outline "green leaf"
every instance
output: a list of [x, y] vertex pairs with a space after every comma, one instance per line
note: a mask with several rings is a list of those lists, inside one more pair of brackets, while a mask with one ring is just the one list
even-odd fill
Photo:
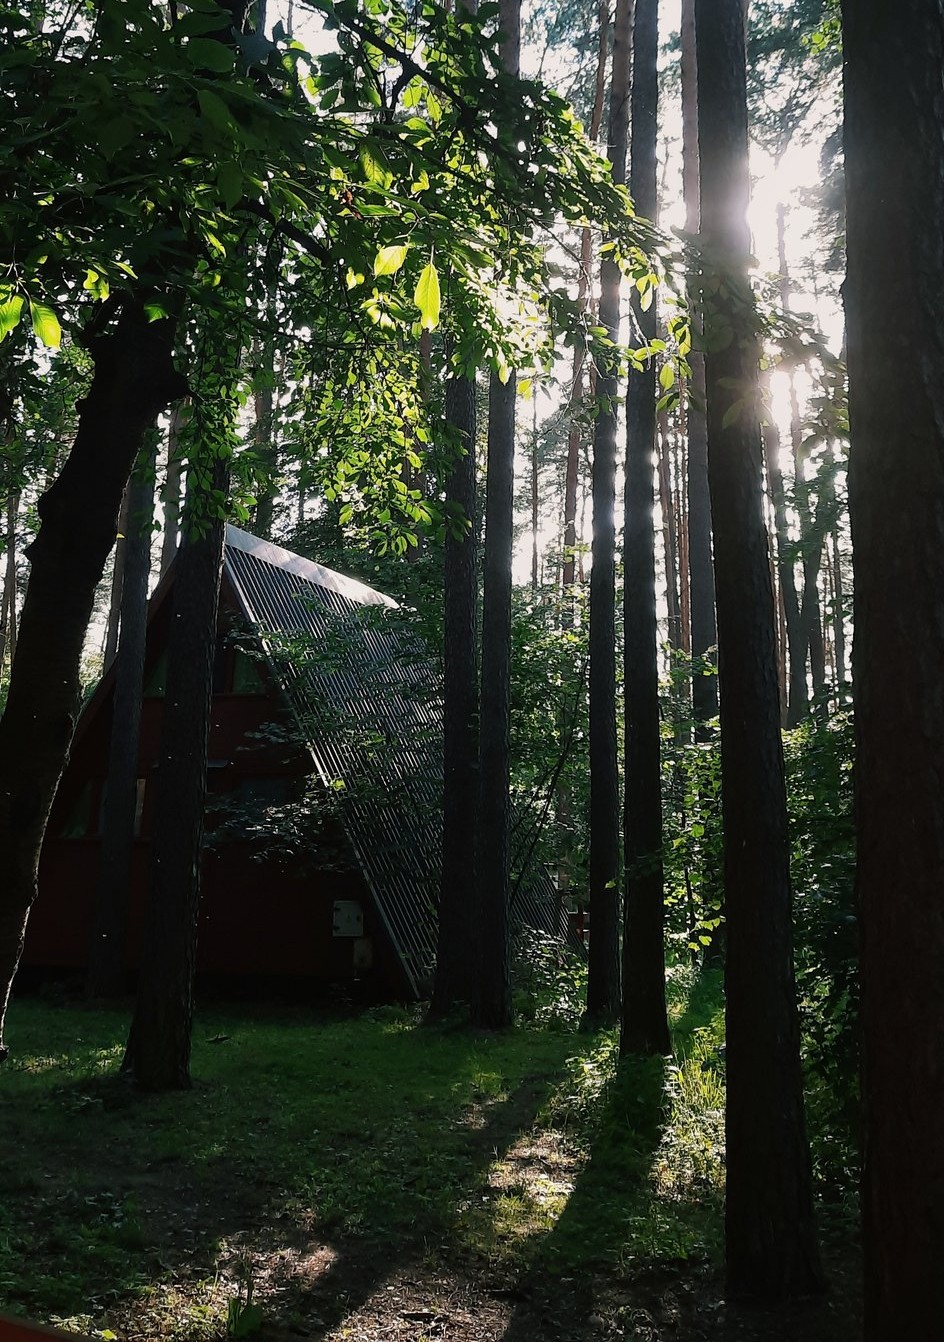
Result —
[[236, 205], [243, 194], [244, 176], [242, 169], [238, 163], [230, 160], [222, 163], [219, 168], [217, 175], [217, 183], [224, 205], [229, 209]]
[[12, 331], [16, 328], [20, 321], [24, 302], [22, 295], [14, 294], [0, 304], [0, 343]]
[[414, 301], [420, 312], [421, 324], [424, 329], [432, 331], [439, 325], [441, 298], [439, 278], [435, 265], [431, 262], [424, 267], [419, 278], [414, 295]]
[[43, 303], [35, 302], [30, 299], [30, 311], [33, 330], [41, 342], [49, 348], [58, 348], [61, 343], [61, 327], [58, 319], [52, 308]]
[[408, 244], [387, 246], [380, 249], [377, 254], [374, 261], [373, 272], [375, 276], [395, 274], [403, 265], [408, 251]]
[[664, 363], [661, 368], [659, 374], [659, 383], [665, 391], [671, 389], [675, 381], [675, 371], [672, 363]]
[[209, 90], [202, 89], [197, 92], [201, 113], [205, 119], [218, 129], [229, 135], [236, 129], [235, 124], [226, 103], [216, 94]]
[[216, 73], [229, 73], [233, 71], [235, 52], [219, 41], [201, 37], [191, 37], [187, 43], [186, 51], [194, 66]]
[[108, 280], [93, 269], [88, 269], [86, 279], [83, 285], [83, 289], [91, 293], [97, 298], [103, 301], [108, 298], [110, 290]]

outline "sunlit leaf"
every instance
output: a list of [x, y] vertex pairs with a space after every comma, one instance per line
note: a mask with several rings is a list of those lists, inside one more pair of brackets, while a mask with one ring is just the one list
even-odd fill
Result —
[[434, 330], [439, 324], [441, 304], [441, 295], [439, 277], [434, 263], [430, 262], [424, 268], [419, 278], [414, 295], [414, 301], [420, 313], [422, 327], [427, 330]]
[[0, 302], [0, 342], [20, 323], [24, 300], [22, 295], [14, 294]]
[[375, 276], [395, 274], [403, 265], [408, 251], [408, 244], [387, 246], [380, 249], [377, 254], [374, 261], [373, 272]]
[[40, 341], [49, 348], [58, 348], [61, 343], [61, 327], [58, 319], [53, 309], [45, 304], [30, 300], [30, 312], [33, 330]]

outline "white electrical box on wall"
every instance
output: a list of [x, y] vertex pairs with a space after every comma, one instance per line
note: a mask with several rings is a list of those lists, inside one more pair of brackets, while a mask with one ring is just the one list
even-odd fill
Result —
[[334, 937], [355, 938], [363, 937], [364, 929], [363, 909], [360, 902], [352, 900], [340, 900], [334, 902], [333, 923], [333, 933]]

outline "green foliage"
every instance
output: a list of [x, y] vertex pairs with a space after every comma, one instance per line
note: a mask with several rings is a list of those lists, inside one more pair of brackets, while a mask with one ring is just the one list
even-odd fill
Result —
[[585, 958], [576, 951], [537, 929], [522, 928], [517, 936], [512, 959], [512, 980], [516, 1015], [525, 1021], [549, 1029], [574, 1031], [579, 1028], [586, 1006], [587, 966]]
[[858, 1146], [857, 1033], [858, 990], [857, 929], [854, 894], [855, 844], [852, 785], [853, 737], [851, 714], [845, 711], [824, 722], [814, 717], [787, 737], [786, 755], [792, 843], [798, 990], [810, 1089], [811, 1141], [817, 1173], [829, 1188], [848, 1194], [854, 1183]]

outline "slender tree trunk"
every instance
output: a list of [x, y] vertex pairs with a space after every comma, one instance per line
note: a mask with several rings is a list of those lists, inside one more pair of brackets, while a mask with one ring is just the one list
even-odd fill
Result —
[[678, 505], [676, 528], [679, 590], [680, 646], [687, 657], [692, 655], [691, 597], [689, 543], [689, 519], [687, 493], [688, 466], [685, 435], [677, 431], [673, 434], [674, 450], [673, 472], [675, 477], [675, 496]]
[[[201, 849], [205, 803], [207, 748], [225, 523], [220, 519], [204, 520], [200, 535], [188, 531], [193, 517], [205, 517], [205, 501], [195, 494], [192, 472], [184, 534], [177, 565], [154, 809], [149, 898], [137, 997], [123, 1069], [132, 1072], [136, 1085], [151, 1091], [189, 1088]], [[228, 484], [228, 463], [217, 459], [211, 475], [211, 489], [226, 491]]]
[[832, 540], [832, 559], [834, 639], [836, 654], [837, 705], [841, 707], [846, 699], [845, 687], [848, 681], [848, 677], [844, 617], [844, 587], [842, 571], [841, 552], [838, 534], [834, 532]]
[[[718, 715], [717, 676], [701, 674], [703, 662], [717, 645], [710, 494], [708, 480], [708, 450], [705, 414], [705, 357], [696, 349], [690, 355], [691, 385], [686, 410], [688, 449], [688, 563], [691, 616], [691, 654], [695, 662], [692, 687], [692, 702], [696, 741], [708, 740], [707, 722]], [[683, 189], [686, 208], [686, 231], [696, 235], [700, 228], [698, 128], [697, 111], [697, 54], [695, 38], [694, 0], [681, 0], [681, 54], [683, 158]]]
[[669, 436], [667, 417], [664, 412], [659, 417], [658, 448], [658, 473], [660, 506], [662, 518], [662, 532], [663, 552], [666, 580], [667, 628], [669, 646], [676, 651], [682, 647], [682, 630], [678, 578], [677, 525], [672, 483]]
[[[494, 372], [490, 379], [483, 574], [482, 655], [480, 706], [480, 783], [476, 874], [479, 890], [479, 961], [472, 1006], [472, 1020], [481, 1027], [499, 1029], [509, 1026], [513, 1019], [510, 974], [509, 786], [511, 600], [513, 539], [516, 378], [513, 372], [504, 385]], [[517, 75], [520, 61], [520, 0], [501, 0], [500, 26], [502, 59], [506, 71]]]
[[126, 487], [119, 514], [115, 542], [110, 599], [103, 656], [103, 670], [107, 670], [115, 660], [119, 640], [126, 543], [128, 528], [128, 491]]
[[[744, 15], [741, 0], [696, 0], [697, 65], [712, 76], [699, 87], [702, 229], [707, 255], [726, 260], [716, 277], [721, 283], [704, 307], [711, 351], [706, 361], [709, 458], [719, 636], [723, 814], [725, 835], [727, 1084], [726, 1135], [727, 1186], [725, 1223], [729, 1295], [773, 1300], [807, 1292], [822, 1283], [813, 1222], [809, 1155], [806, 1141], [793, 960], [788, 836], [776, 669], [774, 613], [763, 506], [761, 433], [750, 389], [758, 386], [758, 349], [750, 330], [751, 299], [746, 270], [752, 245], [746, 219], [749, 191]], [[734, 399], [742, 402], [732, 423], [723, 423]]]
[[0, 865], [5, 877], [0, 892], [0, 1058], [5, 1054], [1, 1035], [10, 991], [22, 949], [29, 908], [35, 896], [39, 855], [47, 819], [66, 760], [80, 702], [79, 663], [96, 588], [114, 539], [122, 492], [144, 436], [160, 409], [186, 391], [184, 380], [172, 367], [173, 322], [149, 322], [143, 308], [128, 302], [118, 319], [116, 329], [91, 346], [96, 371], [83, 403], [75, 443], [61, 473], [39, 502], [40, 531], [27, 552], [31, 567], [6, 705], [0, 724]]
[[509, 858], [511, 567], [513, 512], [516, 379], [513, 374], [504, 386], [494, 374], [490, 382], [483, 586], [482, 657], [480, 706], [480, 782], [476, 876], [478, 882], [479, 964], [474, 986], [473, 1021], [484, 1028], [504, 1028], [512, 1023], [509, 932]]
[[177, 554], [182, 472], [182, 434], [187, 411], [184, 403], [174, 406], [171, 414], [168, 438], [166, 475], [161, 497], [163, 506], [163, 525], [160, 560], [160, 577], [164, 576]]
[[17, 636], [17, 589], [16, 537], [20, 500], [20, 492], [12, 489], [6, 503], [5, 552], [5, 568], [2, 604], [0, 611], [0, 633], [2, 637], [0, 644], [0, 671], [8, 650], [11, 664], [15, 655]]
[[475, 841], [479, 783], [478, 764], [478, 713], [476, 487], [476, 385], [474, 379], [450, 378], [446, 385], [445, 417], [457, 432], [465, 454], [457, 460], [446, 482], [446, 499], [468, 528], [460, 534], [447, 530], [444, 557], [444, 655], [443, 688], [444, 741], [443, 847], [438, 919], [438, 950], [430, 1014], [442, 1017], [461, 1003], [471, 1002], [475, 966], [470, 952], [475, 930]]
[[532, 434], [530, 472], [530, 501], [532, 546], [531, 563], [531, 590], [536, 593], [539, 585], [540, 569], [539, 540], [538, 534], [539, 524], [539, 471], [537, 409], [537, 401], [535, 396], [532, 403]]
[[[588, 955], [587, 1023], [592, 1026], [615, 1022], [620, 1012], [619, 884], [619, 788], [616, 729], [615, 624], [615, 507], [618, 380], [615, 360], [607, 357], [600, 365], [596, 392], [601, 406], [594, 428], [592, 483], [592, 564], [590, 576], [589, 691], [590, 801], [589, 868], [590, 933]], [[608, 141], [614, 181], [624, 183], [629, 119], [629, 79], [633, 0], [618, 0], [614, 27]], [[601, 265], [600, 325], [614, 342], [619, 338], [620, 310], [620, 271], [607, 255]]]
[[[274, 413], [274, 335], [268, 330], [263, 338], [258, 341], [256, 351], [260, 377], [254, 396], [255, 422], [253, 436], [254, 450], [263, 472], [258, 486], [254, 520], [254, 532], [264, 539], [271, 539], [274, 517], [274, 509], [278, 488], [275, 478], [278, 470], [277, 456], [273, 435]], [[274, 303], [270, 301], [267, 305], [267, 318], [273, 326], [275, 321]]]
[[807, 657], [808, 637], [804, 637], [793, 563], [790, 553], [792, 544], [789, 534], [785, 492], [780, 461], [781, 443], [779, 431], [773, 422], [766, 422], [762, 429], [768, 487], [773, 510], [777, 545], [777, 570], [780, 596], [785, 618], [787, 655], [787, 701], [786, 726], [796, 727], [808, 711]]
[[[620, 1047], [622, 1054], [664, 1054], [672, 1051], [666, 1013], [665, 979], [660, 722], [658, 686], [658, 626], [655, 587], [653, 457], [656, 434], [656, 362], [651, 358], [642, 372], [630, 372], [627, 402], [627, 443], [624, 501], [624, 686], [625, 702], [623, 1002]], [[630, 189], [639, 214], [654, 220], [657, 212], [658, 0], [636, 0], [633, 31], [632, 131]], [[656, 336], [656, 304], [643, 311], [637, 297], [633, 302], [641, 338], [649, 343]]]
[[[575, 581], [577, 536], [576, 525], [580, 450], [583, 436], [578, 417], [584, 393], [586, 350], [579, 340], [574, 347], [565, 485], [563, 538], [564, 554], [562, 581], [565, 596], [570, 593]], [[594, 101], [588, 134], [591, 141], [596, 144], [602, 120], [609, 27], [609, 0], [602, 0], [598, 12], [599, 36]], [[592, 253], [592, 234], [589, 226], [582, 229], [578, 280], [577, 303], [579, 311], [585, 312], [589, 305], [590, 272]]]
[[[944, 867], [944, 700], [941, 687], [944, 641], [939, 595], [944, 585], [944, 265], [941, 252], [941, 220], [944, 216], [944, 17], [939, 2], [912, 0], [902, 8], [865, 0], [844, 2], [845, 144], [848, 260], [845, 296], [848, 341], [850, 433], [849, 495], [854, 573], [853, 685], [856, 729], [857, 890], [861, 922], [862, 1046], [864, 1127], [863, 1216], [866, 1342], [931, 1342], [941, 1336], [941, 1256], [944, 1239], [944, 1033], [944, 928], [940, 877]], [[896, 256], [893, 285], [885, 280], [890, 255]]]
[[89, 953], [88, 994], [100, 998], [121, 997], [127, 989], [127, 934], [137, 794], [139, 732], [147, 623], [147, 592], [150, 573], [152, 527], [154, 507], [154, 450], [137, 465], [126, 492], [127, 507], [119, 642], [116, 657], [111, 733], [108, 759], [99, 872], [96, 896], [96, 922]]

